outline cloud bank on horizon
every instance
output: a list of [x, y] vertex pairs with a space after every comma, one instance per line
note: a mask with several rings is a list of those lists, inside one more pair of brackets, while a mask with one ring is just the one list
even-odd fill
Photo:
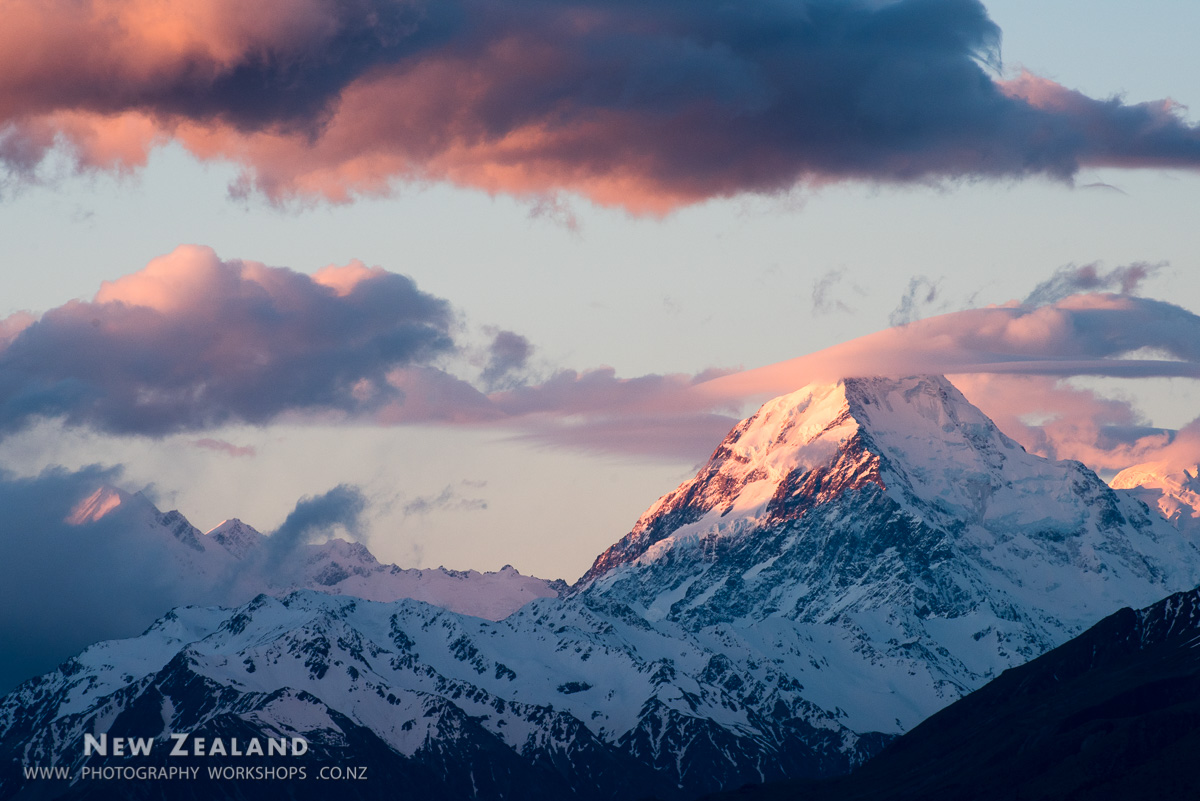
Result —
[[1135, 104], [1089, 97], [1034, 74], [1000, 78], [1000, 32], [978, 0], [760, 0], [749, 5], [687, 0], [632, 3], [591, 0], [271, 0], [250, 4], [221, 0], [200, 4], [171, 0], [11, 0], [0, 35], [0, 158], [12, 175], [33, 180], [51, 152], [66, 152], [78, 170], [136, 170], [154, 148], [174, 140], [202, 160], [225, 160], [242, 168], [234, 192], [260, 192], [276, 202], [322, 198], [335, 202], [389, 192], [397, 182], [441, 181], [538, 200], [566, 191], [637, 213], [659, 213], [709, 199], [839, 181], [932, 182], [962, 178], [1020, 178], [1037, 175], [1068, 180], [1085, 166], [1195, 168], [1200, 166], [1200, 132], [1170, 100]]
[[[43, 418], [114, 435], [213, 434], [221, 425], [296, 422], [386, 425], [438, 424], [497, 427], [534, 442], [580, 450], [672, 459], [701, 460], [725, 434], [746, 403], [852, 375], [950, 374], [1009, 433], [1043, 455], [1078, 458], [1098, 468], [1125, 467], [1166, 444], [1174, 436], [1148, 427], [1128, 401], [1116, 401], [1062, 383], [1073, 376], [1200, 378], [1200, 317], [1178, 305], [1133, 294], [1157, 266], [1136, 263], [1104, 272], [1094, 265], [1061, 268], [1021, 301], [939, 315], [896, 326], [798, 358], [751, 370], [619, 377], [612, 368], [561, 369], [533, 378], [526, 371], [534, 345], [514, 331], [487, 329], [492, 342], [481, 348], [471, 343], [450, 302], [421, 291], [410, 278], [356, 262], [308, 275], [251, 261], [221, 259], [209, 247], [183, 246], [136, 272], [103, 285], [92, 301], [72, 301], [36, 317], [24, 311], [0, 321], [0, 434], [16, 432]], [[252, 459], [254, 452], [210, 436], [189, 440], [192, 446]], [[462, 376], [462, 354], [473, 349], [484, 353], [478, 374]], [[1024, 422], [1033, 414], [1046, 420], [1037, 426]]]
[[121, 482], [121, 469], [91, 466], [72, 471], [62, 468], [49, 469], [36, 476], [18, 477], [0, 468], [0, 503], [6, 511], [0, 523], [0, 626], [0, 693], [5, 693], [21, 681], [45, 671], [81, 649], [100, 640], [134, 635], [169, 609], [186, 604], [234, 606], [245, 602], [261, 591], [264, 575], [286, 586], [301, 574], [302, 545], [330, 536], [354, 535], [359, 529], [367, 500], [356, 486], [340, 485], [318, 496], [302, 498], [261, 551], [234, 565], [226, 575], [215, 576], [181, 569], [177, 543], [145, 524], [145, 509], [139, 503], [121, 503], [98, 515], [78, 516], [78, 510], [96, 490]]

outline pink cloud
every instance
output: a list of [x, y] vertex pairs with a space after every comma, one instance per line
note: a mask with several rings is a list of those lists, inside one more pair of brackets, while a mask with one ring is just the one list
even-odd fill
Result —
[[[103, 284], [92, 301], [72, 301], [37, 318], [25, 312], [0, 321], [0, 431], [12, 431], [41, 416], [124, 435], [202, 432], [225, 423], [268, 424], [279, 420], [387, 425], [437, 424], [497, 427], [539, 443], [601, 452], [695, 460], [703, 457], [745, 405], [813, 383], [857, 375], [949, 374], [1003, 428], [1036, 452], [1108, 469], [1147, 459], [1172, 437], [1145, 424], [1132, 405], [1063, 384], [1070, 376], [1200, 376], [1200, 317], [1170, 303], [1120, 293], [1061, 294], [1081, 285], [1135, 287], [1148, 268], [1061, 271], [1030, 295], [1045, 299], [945, 314], [883, 330], [806, 356], [753, 370], [621, 377], [608, 367], [580, 371], [564, 369], [535, 382], [525, 372], [533, 345], [514, 331], [494, 331], [477, 384], [451, 373], [443, 357], [472, 351], [461, 337], [450, 302], [421, 292], [410, 279], [356, 262], [308, 275], [251, 261], [220, 259], [211, 249], [186, 245], [131, 274]], [[242, 456], [244, 448], [203, 438], [195, 445]]]
[[[1137, 377], [1162, 376], [1200, 377], [1200, 317], [1167, 302], [1122, 295], [1072, 295], [1054, 304], [1033, 308], [1016, 304], [944, 314], [873, 333], [807, 356], [711, 380], [697, 387], [697, 391], [713, 399], [766, 397], [790, 391], [813, 381], [833, 380], [849, 375], [903, 375], [919, 373], [965, 374], [970, 373], [1064, 376], [1081, 375]], [[1165, 355], [1163, 359], [1133, 359], [1125, 356], [1147, 348], [1158, 349]]]
[[977, 0], [870, 2], [763, 6], [753, 15], [734, 7], [672, 0], [631, 6], [588, 0], [570, 2], [443, 0], [437, 4], [383, 0], [267, 0], [257, 3], [138, 0], [11, 0], [0, 36], [0, 158], [16, 173], [30, 178], [52, 147], [65, 147], [80, 169], [127, 170], [143, 166], [151, 149], [176, 140], [200, 159], [229, 161], [242, 169], [235, 192], [260, 192], [277, 202], [322, 198], [336, 203], [390, 192], [396, 183], [439, 181], [538, 200], [566, 191], [640, 214], [664, 214], [682, 205], [748, 192], [767, 193], [843, 180], [925, 182], [964, 177], [1020, 178], [1036, 173], [1069, 180], [1082, 165], [1200, 167], [1200, 133], [1171, 101], [1130, 105], [1093, 99], [1033, 74], [998, 82], [984, 65], [999, 63], [1000, 32]]
[[[697, 385], [694, 391], [714, 401], [753, 401], [788, 392], [809, 383], [857, 375], [950, 374], [955, 384], [1008, 433], [1032, 451], [1053, 458], [1075, 458], [1097, 469], [1113, 470], [1149, 460], [1174, 441], [1174, 433], [1149, 426], [1128, 400], [1106, 398], [1094, 391], [1075, 388], [1063, 380], [1074, 376], [1149, 377], [1200, 377], [1200, 317], [1170, 303], [1131, 296], [1102, 293], [1073, 295], [1043, 306], [1009, 305], [945, 314], [871, 334], [797, 359], [725, 376]], [[1137, 278], [1129, 271], [1114, 273], [1116, 281]], [[1130, 358], [1148, 352], [1161, 354], [1161, 358]]]
[[35, 417], [61, 417], [67, 422], [119, 433], [159, 434], [201, 429], [227, 422], [267, 423], [286, 413], [365, 415], [383, 407], [397, 396], [386, 377], [397, 368], [424, 363], [452, 349], [450, 304], [418, 290], [409, 278], [356, 264], [324, 270], [320, 279], [251, 261], [221, 260], [209, 247], [183, 246], [132, 274], [103, 284], [91, 302], [73, 301], [45, 313], [36, 323], [21, 315], [0, 323], [8, 342], [0, 342], [0, 430], [17, 428]]

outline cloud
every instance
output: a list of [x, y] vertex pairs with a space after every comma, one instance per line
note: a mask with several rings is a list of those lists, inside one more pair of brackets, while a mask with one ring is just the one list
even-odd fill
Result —
[[568, 418], [547, 415], [520, 421], [520, 432], [515, 438], [550, 447], [565, 448], [596, 454], [697, 463], [709, 455], [738, 421], [739, 417], [723, 414], [698, 412], [689, 414], [621, 415]]
[[[42, 673], [96, 641], [133, 636], [172, 608], [187, 604], [226, 605], [242, 604], [260, 591], [288, 586], [287, 575], [297, 567], [291, 557], [298, 547], [332, 532], [358, 534], [367, 502], [358, 488], [341, 485], [324, 494], [300, 500], [284, 522], [267, 540], [264, 551], [219, 573], [196, 571], [188, 555], [196, 556], [187, 543], [176, 539], [178, 528], [155, 523], [153, 507], [143, 499], [112, 489], [120, 481], [121, 469], [90, 466], [74, 472], [56, 467], [31, 478], [0, 473], [0, 616], [0, 695], [27, 678]], [[87, 515], [78, 512], [99, 491], [110, 501]]]
[[234, 193], [261, 192], [275, 200], [321, 197], [337, 202], [389, 192], [397, 182], [441, 181], [526, 197], [537, 213], [571, 223], [572, 215], [554, 199], [564, 191], [639, 213], [658, 213], [709, 199], [846, 180], [929, 183], [962, 178], [1020, 178], [1036, 174], [1069, 181], [1082, 166], [1194, 168], [1200, 164], [1200, 133], [1171, 101], [1134, 104], [1090, 98], [1035, 75], [999, 80], [1001, 33], [978, 0], [802, 0], [745, 6], [693, 0], [658, 0], [654, 3], [455, 0], [269, 0], [259, 3], [128, 0], [12, 0], [0, 36], [0, 156], [16, 176], [35, 177], [38, 165], [57, 146], [82, 169], [131, 170], [144, 164], [151, 149], [175, 140], [201, 159], [232, 162], [243, 169]]
[[194, 447], [213, 451], [227, 455], [231, 457], [254, 457], [257, 453], [256, 449], [252, 446], [237, 446], [224, 440], [206, 437], [201, 439], [193, 440], [190, 444]]
[[325, 269], [312, 276], [248, 261], [221, 261], [209, 247], [183, 246], [135, 273], [104, 284], [91, 302], [73, 301], [47, 312], [37, 321], [0, 322], [8, 341], [0, 343], [0, 430], [14, 430], [37, 416], [60, 417], [70, 423], [115, 433], [158, 434], [198, 430], [233, 421], [263, 424], [286, 412], [362, 414], [400, 398], [386, 378], [397, 367], [422, 363], [453, 348], [449, 303], [418, 290], [410, 278], [357, 264]]
[[1139, 262], [1124, 266], [1117, 267], [1105, 273], [1097, 262], [1081, 266], [1069, 265], [1060, 268], [1048, 279], [1040, 283], [1023, 302], [1026, 306], [1038, 306], [1058, 301], [1075, 294], [1098, 292], [1118, 292], [1126, 295], [1135, 294], [1142, 282], [1158, 273], [1165, 265]]
[[[1100, 405], [1085, 411], [1085, 397], [1063, 393], [1056, 381], [1073, 376], [1200, 376], [1200, 317], [1172, 303], [1129, 295], [1159, 267], [1139, 263], [1105, 270], [1093, 265], [1064, 267], [1034, 289], [1024, 301], [918, 319], [796, 359], [751, 370], [621, 377], [612, 368], [560, 369], [539, 380], [529, 377], [532, 343], [515, 331], [491, 329], [486, 347], [455, 341], [451, 333], [462, 330], [448, 301], [421, 292], [410, 279], [356, 262], [305, 275], [248, 261], [222, 261], [208, 248], [184, 247], [119, 280], [104, 283], [91, 302], [72, 301], [37, 318], [23, 312], [0, 322], [0, 432], [11, 433], [41, 417], [120, 436], [210, 431], [223, 423], [351, 422], [363, 425], [431, 424], [493, 427], [530, 442], [591, 452], [694, 462], [706, 455], [747, 403], [846, 375], [934, 373], [1047, 377], [1041, 385], [1027, 383], [1026, 401], [1042, 398], [1081, 411], [1032, 428], [1023, 421], [1033, 412], [1009, 396], [1012, 427], [1025, 426], [1022, 441], [1043, 453], [1071, 454], [1092, 464], [1113, 463], [1147, 433], [1141, 420]], [[919, 276], [910, 286], [895, 321], [925, 314], [938, 300], [937, 284]], [[251, 451], [205, 436], [191, 443], [234, 456]], [[450, 356], [466, 357], [466, 370], [479, 372], [475, 383], [452, 373]]]
[[[488, 509], [486, 499], [463, 497], [453, 485], [447, 485], [438, 495], [418, 496], [403, 504], [402, 511], [405, 517], [414, 516], [424, 516], [436, 511], [480, 511]], [[463, 486], [478, 489], [482, 486], [481, 482], [462, 481]]]
[[[697, 393], [716, 399], [765, 397], [791, 391], [813, 381], [833, 380], [850, 375], [904, 375], [918, 373], [973, 373], [1066, 376], [1157, 377], [1200, 377], [1200, 316], [1171, 303], [1145, 298], [1102, 293], [1070, 296], [1050, 305], [1034, 307], [1018, 304], [967, 310], [931, 317], [861, 337], [806, 356], [718, 378], [697, 386]], [[1159, 358], [1135, 358], [1154, 353]]]
[[224, 599], [199, 576], [179, 574], [168, 540], [151, 534], [139, 518], [138, 504], [122, 504], [101, 518], [74, 525], [67, 522], [76, 506], [99, 488], [119, 479], [119, 470], [91, 466], [76, 472], [54, 469], [32, 478], [19, 478], [0, 471], [0, 574], [0, 687], [2, 693], [18, 681], [52, 668], [56, 663], [97, 640], [134, 635], [168, 609], [183, 603], [217, 603]]
[[[848, 304], [834, 295], [836, 291], [846, 278], [846, 267], [829, 270], [814, 282], [812, 293], [812, 310], [814, 315], [823, 315], [835, 312], [850, 313], [854, 311]], [[867, 293], [859, 286], [853, 283], [852, 288], [860, 296]]]
[[570, 202], [557, 192], [534, 195], [528, 213], [530, 219], [543, 219], [553, 223], [574, 234], [579, 234], [581, 228], [579, 220]]
[[954, 376], [954, 383], [1002, 429], [1032, 452], [1052, 459], [1076, 459], [1099, 471], [1114, 471], [1155, 458], [1176, 439], [1176, 431], [1149, 426], [1129, 399], [1103, 397], [1098, 391], [1073, 386], [1066, 380], [1051, 376], [1027, 376], [978, 373]]
[[346, 484], [341, 484], [320, 495], [304, 497], [298, 502], [279, 527], [271, 533], [266, 541], [265, 564], [269, 572], [277, 572], [301, 546], [314, 542], [323, 537], [346, 534], [353, 540], [360, 540], [362, 530], [361, 519], [367, 507], [366, 498], [358, 487]]
[[[0, 435], [11, 434], [43, 417], [108, 434], [143, 436], [209, 431], [225, 423], [350, 422], [371, 425], [444, 424], [519, 427], [539, 441], [619, 451], [618, 440], [645, 454], [647, 443], [671, 438], [666, 430], [639, 443], [617, 436], [617, 420], [632, 419], [644, 430], [654, 421], [667, 429], [679, 414], [709, 414], [710, 401], [691, 396], [689, 386], [712, 375], [650, 375], [623, 379], [607, 366], [581, 372], [562, 368], [540, 383], [528, 383], [533, 344], [515, 331], [490, 329], [490, 342], [482, 349], [452, 337], [459, 328], [449, 302], [421, 292], [409, 278], [357, 263], [321, 269], [312, 276], [244, 260], [221, 260], [209, 247], [185, 246], [120, 279], [104, 283], [92, 301], [72, 301], [38, 317], [22, 312], [0, 321]], [[255, 450], [203, 436], [190, 444], [232, 456], [252, 456]], [[478, 385], [449, 372], [447, 356], [464, 356], [479, 367]], [[605, 429], [614, 433], [611, 446], [597, 439]]]
[[889, 316], [889, 324], [893, 326], [905, 325], [929, 313], [933, 308], [940, 295], [940, 280], [934, 280], [924, 276], [916, 276], [911, 278], [908, 286], [898, 305]]
[[1003, 429], [1030, 450], [1049, 457], [1077, 459], [1098, 470], [1114, 470], [1151, 459], [1176, 438], [1174, 432], [1149, 425], [1129, 400], [1105, 397], [1096, 391], [1073, 386], [1066, 380], [1079, 376], [1134, 378], [1171, 377], [1200, 378], [1200, 316], [1168, 302], [1122, 294], [1095, 292], [1058, 297], [1065, 291], [1096, 286], [1131, 291], [1156, 268], [1137, 264], [1104, 272], [1093, 266], [1064, 268], [1034, 290], [1028, 301], [934, 316], [865, 336], [792, 360], [723, 376], [695, 385], [694, 392], [716, 401], [756, 401], [795, 390], [809, 383], [859, 375], [951, 374], [953, 381]]
[[500, 330], [495, 335], [488, 349], [488, 360], [481, 374], [481, 380], [489, 390], [501, 389], [506, 383], [510, 386], [520, 384], [520, 378], [513, 375], [526, 367], [533, 350], [532, 344], [524, 336], [508, 330]]

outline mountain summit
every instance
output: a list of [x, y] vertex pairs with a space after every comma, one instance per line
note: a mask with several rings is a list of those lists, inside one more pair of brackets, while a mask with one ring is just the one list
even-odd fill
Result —
[[[580, 584], [586, 584], [617, 566], [666, 549], [663, 540], [678, 541], [697, 531], [725, 537], [751, 525], [760, 526], [794, 517], [802, 504], [813, 505], [835, 500], [839, 494], [874, 485], [886, 491], [889, 484], [930, 502], [951, 517], [980, 518], [1005, 484], [1002, 473], [1015, 471], [1004, 462], [1014, 458], [1026, 483], [1040, 483], [1052, 463], [1025, 453], [942, 376], [921, 376], [894, 381], [881, 378], [850, 378], [835, 384], [811, 386], [770, 401], [730, 432], [698, 475], [658, 501], [639, 520], [630, 534], [599, 556]], [[884, 483], [885, 464], [894, 468]], [[1003, 507], [1000, 514], [1022, 510]]]
[[860, 499], [874, 491], [906, 507], [919, 508], [922, 518], [951, 525], [979, 525], [996, 532], [1035, 531], [1068, 533], [1119, 514], [1117, 500], [1091, 472], [1077, 462], [1054, 462], [1025, 452], [941, 375], [900, 379], [852, 378], [834, 384], [811, 386], [770, 401], [731, 431], [698, 475], [658, 501], [637, 522], [630, 534], [599, 556], [580, 584], [585, 585], [624, 563], [653, 560], [677, 544], [696, 538], [715, 540], [797, 519], [812, 509], [852, 495]]
[[[771, 624], [802, 632], [804, 657], [779, 656], [792, 674], [817, 691], [814, 699], [841, 709], [852, 730], [899, 731], [1002, 671], [1058, 645], [1123, 605], [1143, 605], [1200, 582], [1200, 551], [1132, 495], [1112, 489], [1078, 461], [1051, 461], [1024, 451], [942, 376], [855, 379], [809, 387], [771, 401], [733, 429], [699, 473], [651, 506], [626, 537], [600, 555], [574, 591], [584, 597], [622, 602], [652, 620], [669, 620], [696, 631], [732, 623], [735, 630]], [[817, 681], [812, 663], [844, 668]], [[862, 689], [874, 685], [889, 689], [882, 697]]]

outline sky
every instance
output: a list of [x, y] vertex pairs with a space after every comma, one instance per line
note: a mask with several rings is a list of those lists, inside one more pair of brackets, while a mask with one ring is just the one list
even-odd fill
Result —
[[[660, 496], [696, 470], [736, 420], [768, 396], [852, 372], [943, 372], [1030, 450], [1084, 461], [1104, 474], [1166, 455], [1195, 464], [1190, 424], [1200, 413], [1200, 245], [1193, 233], [1200, 182], [1200, 55], [1187, 37], [1200, 27], [1200, 6], [1173, 0], [1137, 4], [948, 0], [708, 3], [273, 0], [260, 4], [123, 1], [11, 0], [0, 37], [0, 180], [0, 462], [4, 494], [33, 500], [102, 480], [142, 492], [206, 530], [232, 516], [273, 532], [300, 508], [348, 488], [361, 500], [339, 530], [362, 537], [379, 558], [405, 567], [500, 568], [573, 581]], [[53, 551], [24, 549], [33, 572]]]

